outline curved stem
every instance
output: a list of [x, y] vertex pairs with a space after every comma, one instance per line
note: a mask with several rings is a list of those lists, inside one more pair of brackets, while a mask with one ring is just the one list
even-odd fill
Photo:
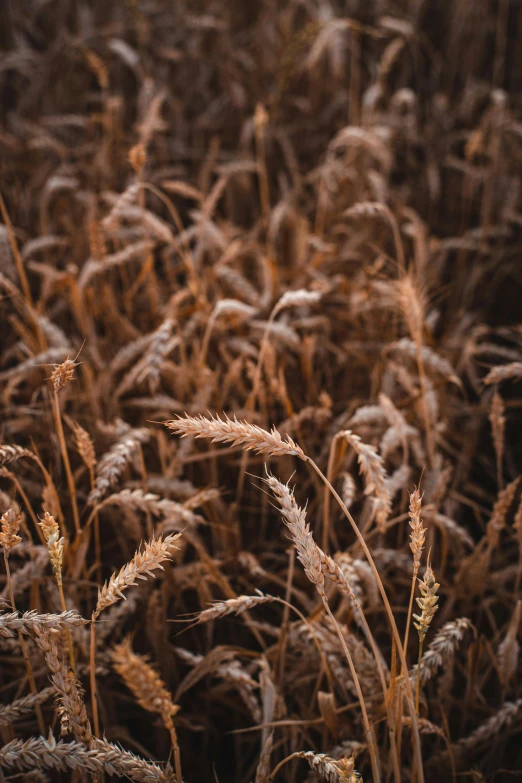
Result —
[[351, 656], [339, 626], [330, 609], [327, 598], [321, 595], [325, 609], [331, 620], [334, 626], [342, 647], [349, 666], [361, 707], [362, 716], [372, 765], [374, 783], [379, 783], [380, 779], [380, 774], [379, 763], [374, 740], [372, 728], [369, 721], [365, 701], [355, 667]]

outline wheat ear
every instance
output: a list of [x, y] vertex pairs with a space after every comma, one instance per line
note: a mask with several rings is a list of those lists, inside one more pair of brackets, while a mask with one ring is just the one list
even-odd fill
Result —
[[404, 649], [407, 653], [409, 634], [416, 583], [421, 561], [422, 553], [424, 547], [426, 530], [423, 526], [423, 521], [420, 516], [421, 512], [422, 498], [417, 487], [410, 495], [409, 514], [409, 522], [411, 530], [410, 535], [410, 546], [413, 556], [413, 571], [407, 619], [404, 643]]
[[150, 712], [159, 714], [170, 735], [174, 754], [176, 777], [177, 781], [182, 781], [180, 750], [173, 718], [179, 710], [179, 706], [173, 703], [171, 695], [162, 680], [152, 667], [145, 656], [140, 656], [133, 652], [130, 641], [128, 638], [112, 650], [112, 661], [114, 667], [134, 695], [140, 706]]
[[[63, 591], [62, 572], [62, 565], [64, 545], [64, 537], [60, 538], [60, 529], [58, 524], [52, 515], [44, 511], [44, 518], [38, 522], [46, 540], [49, 557], [58, 588], [61, 604], [62, 612], [67, 612], [67, 608]], [[66, 629], [70, 662], [72, 670], [75, 673], [75, 661], [71, 635], [69, 629]]]

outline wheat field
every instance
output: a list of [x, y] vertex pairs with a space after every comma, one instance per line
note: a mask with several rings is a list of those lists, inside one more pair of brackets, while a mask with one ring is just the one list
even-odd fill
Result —
[[522, 264], [522, 4], [514, 0], [52, 0], [4, 0], [0, 5], [0, 561], [0, 781], [142, 781], [146, 783], [511, 783], [522, 778], [522, 695], [519, 650], [522, 591]]

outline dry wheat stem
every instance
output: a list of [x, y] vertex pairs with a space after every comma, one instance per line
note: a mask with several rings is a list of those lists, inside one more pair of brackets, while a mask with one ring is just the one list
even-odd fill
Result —
[[78, 509], [75, 484], [70, 464], [67, 447], [64, 434], [57, 388], [55, 383], [52, 397], [54, 417], [66, 474], [73, 513], [73, 518], [75, 527], [76, 535], [81, 534], [81, 529], [79, 513]]

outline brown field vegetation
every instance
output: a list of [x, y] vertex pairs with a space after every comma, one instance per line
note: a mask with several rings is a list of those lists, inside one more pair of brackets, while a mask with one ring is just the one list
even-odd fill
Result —
[[225, 783], [511, 782], [522, 776], [522, 697], [519, 654], [522, 572], [522, 330], [520, 312], [522, 289], [522, 4], [514, 0], [107, 0], [6, 0], [0, 4], [0, 542], [4, 567], [0, 579], [0, 780]]

